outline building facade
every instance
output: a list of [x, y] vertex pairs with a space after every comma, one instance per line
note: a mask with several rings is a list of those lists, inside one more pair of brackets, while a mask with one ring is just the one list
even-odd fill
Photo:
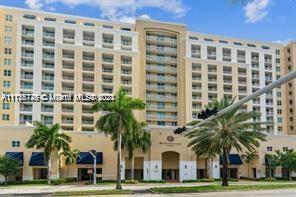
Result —
[[[147, 104], [147, 110], [135, 112], [138, 120], [145, 121], [151, 127], [152, 141], [153, 145], [147, 154], [141, 153], [135, 164], [141, 179], [161, 179], [165, 177], [181, 180], [220, 176], [219, 160], [213, 160], [206, 158], [197, 158], [187, 147], [186, 138], [172, 134], [173, 128], [198, 119], [197, 115], [204, 106], [214, 99], [233, 98], [241, 99], [278, 78], [295, 69], [296, 53], [296, 45], [293, 41], [288, 45], [244, 40], [197, 33], [188, 31], [185, 25], [173, 23], [141, 19], [136, 20], [135, 24], [113, 22], [81, 17], [7, 7], [0, 7], [0, 95], [25, 94], [39, 95], [46, 94], [66, 95], [87, 94], [114, 94], [121, 85], [130, 96], [143, 99]], [[110, 160], [115, 159], [111, 141], [95, 132], [95, 123], [102, 114], [92, 112], [91, 103], [81, 102], [1, 102], [0, 111], [0, 132], [7, 141], [0, 149], [0, 153], [25, 151], [23, 156], [24, 160], [23, 179], [40, 178], [45, 170], [33, 171], [28, 162], [32, 150], [24, 150], [24, 143], [28, 136], [20, 132], [18, 128], [26, 128], [30, 133], [32, 129], [23, 126], [38, 119], [48, 125], [59, 123], [63, 131], [73, 135], [73, 146], [85, 152], [90, 148], [100, 150], [104, 156], [100, 169], [103, 179], [112, 179], [116, 176]], [[259, 111], [262, 118], [253, 121], [274, 122], [266, 127], [266, 131], [271, 137], [271, 143], [276, 138], [294, 140], [285, 135], [296, 135], [295, 80], [279, 87], [244, 105], [242, 109]], [[70, 175], [66, 175], [67, 168], [61, 164], [61, 170], [57, 170], [56, 177], [60, 172], [64, 176], [84, 176], [87, 167], [71, 166]], [[244, 166], [232, 171], [237, 177], [246, 176]], [[265, 174], [259, 171], [263, 167], [260, 161], [252, 177], [261, 177]], [[90, 137], [103, 142], [100, 146], [87, 142]], [[131, 165], [127, 160], [123, 165], [125, 175]], [[10, 132], [4, 133], [8, 129], [17, 130], [15, 136]], [[178, 141], [168, 142], [169, 135]], [[76, 138], [83, 139], [83, 143], [75, 143]], [[19, 143], [21, 147], [11, 147]], [[164, 146], [163, 152], [157, 151]], [[278, 140], [284, 145], [284, 140]], [[85, 170], [77, 170], [78, 167]]]

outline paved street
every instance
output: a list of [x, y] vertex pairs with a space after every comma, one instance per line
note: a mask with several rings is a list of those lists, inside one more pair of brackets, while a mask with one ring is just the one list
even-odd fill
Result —
[[[115, 188], [115, 184], [103, 184], [95, 186], [89, 185], [63, 185], [59, 186], [37, 185], [34, 186], [30, 185], [14, 186], [0, 187], [0, 195], [19, 194], [19, 195], [23, 194], [48, 194], [60, 191], [66, 191], [101, 190], [110, 190]], [[279, 196], [296, 197], [296, 187], [295, 189], [275, 190], [246, 191], [217, 192], [204, 193], [186, 194], [179, 194], [159, 195], [162, 196], [238, 196], [242, 197], [247, 196], [256, 196], [260, 197], [265, 196]], [[142, 191], [147, 190], [151, 188], [158, 187], [175, 187], [198, 186], [204, 185], [219, 184], [217, 183], [171, 183], [159, 184], [153, 183], [149, 184], [145, 183], [140, 183], [135, 185], [127, 184], [123, 184], [123, 189], [127, 189], [135, 191], [137, 194], [132, 196], [160, 196], [152, 194], [142, 193]], [[231, 184], [238, 184], [242, 185], [247, 184], [247, 185], [258, 184], [258, 182], [254, 182], [243, 181], [241, 182]], [[260, 184], [269, 184], [271, 183], [265, 182], [260, 182]], [[288, 182], [285, 184], [289, 184]]]

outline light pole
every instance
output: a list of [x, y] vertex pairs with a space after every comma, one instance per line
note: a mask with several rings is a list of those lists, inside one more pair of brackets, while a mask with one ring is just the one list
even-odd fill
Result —
[[96, 150], [89, 150], [89, 152], [92, 156], [94, 159], [93, 176], [93, 184], [96, 185]]

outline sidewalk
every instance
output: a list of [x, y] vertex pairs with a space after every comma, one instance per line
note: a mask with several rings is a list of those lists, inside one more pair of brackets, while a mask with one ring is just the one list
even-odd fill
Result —
[[[50, 185], [25, 185], [5, 186], [0, 186], [0, 195], [7, 194], [45, 194], [64, 191], [76, 191], [99, 190], [110, 190], [115, 189], [115, 184], [111, 183], [109, 184], [101, 184], [95, 186], [91, 185], [72, 184], [70, 185], [60, 185], [56, 186]], [[152, 188], [171, 187], [182, 187], [199, 186], [206, 185], [221, 184], [217, 182], [201, 183], [197, 183], [149, 183], [127, 184], [123, 184], [123, 189], [131, 190], [140, 192], [144, 190], [148, 190]], [[239, 182], [231, 182], [231, 184], [237, 184], [242, 185], [246, 184], [251, 185], [260, 183], [261, 184], [270, 184], [270, 182], [262, 182], [244, 181]], [[289, 182], [285, 182], [285, 184], [289, 184]], [[277, 183], [272, 183], [275, 184]]]

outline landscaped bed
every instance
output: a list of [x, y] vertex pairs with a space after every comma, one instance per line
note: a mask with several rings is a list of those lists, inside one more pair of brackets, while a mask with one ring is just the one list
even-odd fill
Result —
[[81, 196], [98, 195], [112, 195], [129, 194], [133, 194], [133, 191], [131, 190], [90, 190], [86, 191], [74, 191], [58, 192], [54, 193], [54, 196]]
[[242, 190], [260, 190], [277, 189], [296, 188], [296, 184], [295, 183], [289, 184], [285, 184], [281, 183], [279, 184], [275, 184], [255, 185], [230, 185], [227, 187], [223, 187], [219, 185], [206, 185], [202, 186], [184, 187], [174, 187], [158, 188], [154, 188], [150, 189], [151, 192], [156, 193], [193, 193], [206, 192], [223, 191]]

